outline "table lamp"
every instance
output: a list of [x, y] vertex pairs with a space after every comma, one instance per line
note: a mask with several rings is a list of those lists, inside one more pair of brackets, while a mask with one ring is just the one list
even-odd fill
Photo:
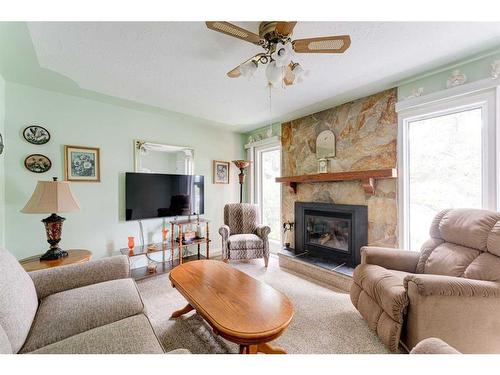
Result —
[[62, 250], [58, 245], [61, 239], [62, 228], [65, 218], [58, 216], [57, 213], [68, 212], [79, 210], [80, 208], [71, 190], [70, 182], [66, 181], [57, 181], [57, 177], [53, 177], [53, 181], [38, 181], [37, 185], [30, 199], [20, 212], [32, 214], [52, 214], [41, 221], [45, 226], [47, 241], [50, 245], [49, 250], [41, 256], [40, 260], [54, 260], [69, 255], [66, 251]]
[[245, 179], [245, 169], [250, 165], [251, 161], [241, 160], [236, 160], [232, 161], [235, 165], [240, 171], [239, 175], [238, 173], [240, 188], [240, 203], [242, 203], [242, 194], [243, 186]]

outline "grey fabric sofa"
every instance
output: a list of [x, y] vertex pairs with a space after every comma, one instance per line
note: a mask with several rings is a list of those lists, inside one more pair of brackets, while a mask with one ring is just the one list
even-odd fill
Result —
[[92, 354], [165, 353], [144, 311], [144, 306], [134, 281], [129, 276], [129, 264], [126, 256], [116, 256], [88, 262], [27, 273], [13, 256], [5, 250], [0, 249], [0, 353], [83, 354]]

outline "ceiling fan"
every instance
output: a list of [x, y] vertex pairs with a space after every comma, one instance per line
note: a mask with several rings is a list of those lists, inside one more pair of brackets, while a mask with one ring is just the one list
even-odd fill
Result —
[[227, 73], [230, 78], [236, 78], [241, 76], [252, 77], [260, 64], [266, 65], [266, 76], [270, 84], [275, 86], [281, 84], [290, 85], [301, 82], [307, 73], [298, 63], [292, 61], [293, 52], [298, 53], [343, 53], [349, 48], [351, 41], [349, 35], [343, 35], [309, 38], [292, 40], [291, 37], [295, 26], [297, 22], [293, 21], [288, 22], [282, 21], [268, 21], [260, 23], [258, 35], [231, 23], [223, 21], [210, 21], [205, 23], [209, 29], [261, 46], [266, 52], [259, 53], [242, 63]]

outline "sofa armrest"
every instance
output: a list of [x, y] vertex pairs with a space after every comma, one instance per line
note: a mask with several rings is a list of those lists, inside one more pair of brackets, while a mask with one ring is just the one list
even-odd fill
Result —
[[269, 226], [262, 225], [258, 225], [255, 230], [255, 234], [259, 237], [265, 241], [269, 240], [268, 239], [268, 236], [271, 231], [271, 230]]
[[165, 354], [172, 354], [176, 355], [187, 354], [192, 354], [188, 349], [184, 349], [183, 348], [179, 349], [175, 349], [168, 352]]
[[42, 299], [52, 294], [71, 289], [102, 282], [116, 279], [127, 278], [130, 276], [130, 266], [127, 256], [120, 255], [87, 262], [57, 267], [30, 272], [28, 273], [32, 279], [34, 283], [38, 298]]
[[443, 296], [466, 297], [489, 297], [500, 298], [500, 283], [489, 281], [470, 279], [459, 277], [429, 274], [417, 274], [406, 276], [404, 280], [405, 289], [408, 290], [410, 283], [413, 283], [419, 296]]
[[460, 354], [460, 352], [442, 340], [437, 338], [428, 338], [421, 341], [411, 350], [410, 354]]
[[377, 265], [389, 269], [413, 273], [416, 271], [416, 267], [420, 256], [420, 252], [418, 252], [389, 248], [365, 246], [361, 248], [361, 264], [368, 264]]

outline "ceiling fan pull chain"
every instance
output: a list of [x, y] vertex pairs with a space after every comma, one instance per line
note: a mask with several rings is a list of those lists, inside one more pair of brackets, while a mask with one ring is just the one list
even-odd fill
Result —
[[272, 119], [272, 84], [270, 83], [268, 84], [269, 90], [269, 111], [270, 119]]

